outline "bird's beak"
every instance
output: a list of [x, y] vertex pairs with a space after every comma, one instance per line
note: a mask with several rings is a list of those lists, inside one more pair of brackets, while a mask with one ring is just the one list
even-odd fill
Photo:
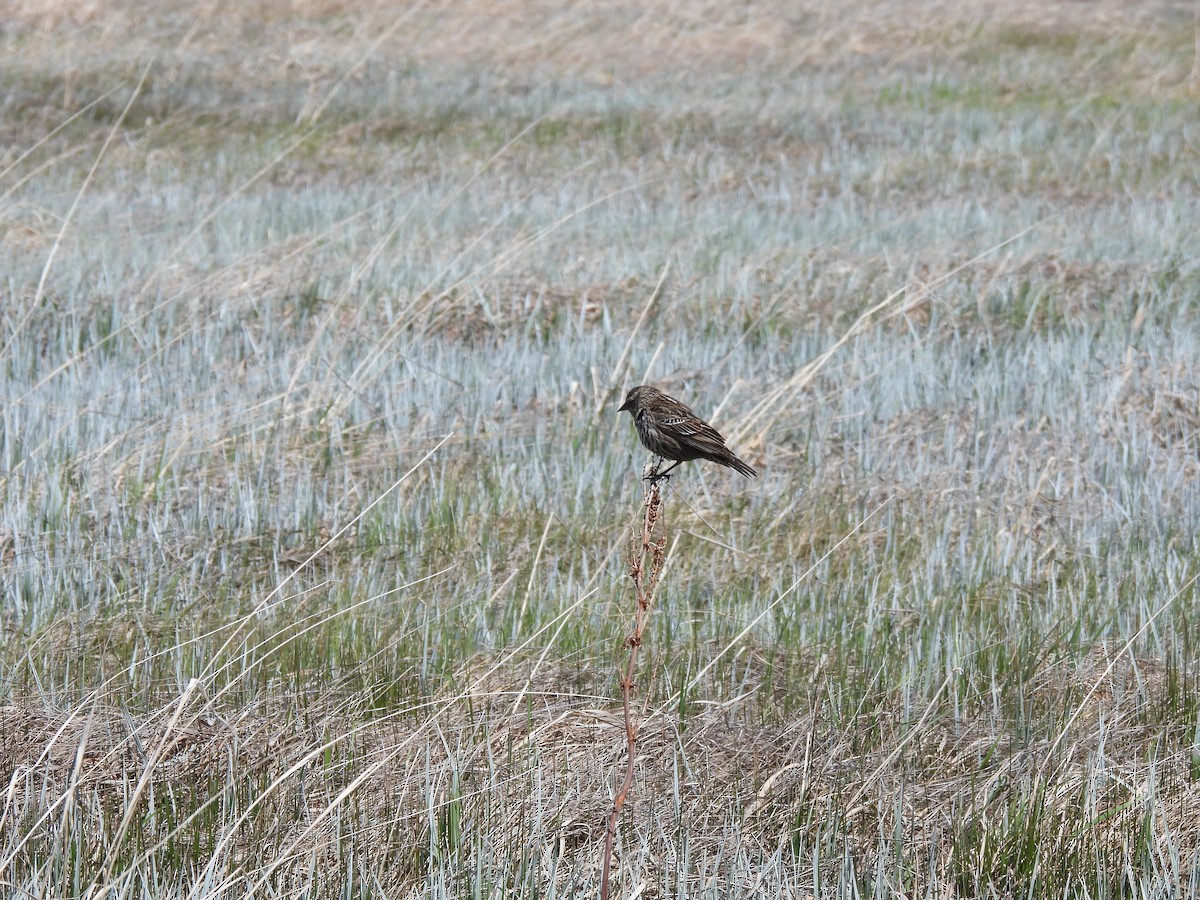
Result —
[[631, 406], [631, 402], [627, 399], [625, 403], [620, 407], [619, 406], [618, 412], [630, 410]]

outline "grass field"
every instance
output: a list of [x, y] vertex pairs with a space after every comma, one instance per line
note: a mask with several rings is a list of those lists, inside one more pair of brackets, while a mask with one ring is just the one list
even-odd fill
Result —
[[619, 681], [635, 606], [627, 566], [641, 513], [643, 452], [619, 403], [629, 385], [653, 381], [714, 422], [761, 477], [690, 463], [666, 488], [667, 559], [640, 660], [637, 776], [616, 843], [615, 898], [1200, 897], [1200, 558], [1200, 17], [1193, 3], [676, 2], [348, 4], [337, 0], [244, 3], [12, 0], [0, 14], [0, 887], [10, 897], [164, 898], [595, 897], [606, 816], [625, 764]]

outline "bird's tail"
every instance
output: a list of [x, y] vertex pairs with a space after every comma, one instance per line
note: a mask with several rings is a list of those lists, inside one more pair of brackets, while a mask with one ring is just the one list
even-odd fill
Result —
[[758, 473], [748, 464], [730, 452], [727, 458], [723, 458], [717, 461], [735, 470], [746, 477], [756, 477]]

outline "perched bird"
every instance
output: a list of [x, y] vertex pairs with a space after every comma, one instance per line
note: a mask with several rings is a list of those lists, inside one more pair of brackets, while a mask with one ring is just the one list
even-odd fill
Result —
[[729, 467], [748, 477], [757, 475], [755, 470], [729, 450], [719, 432], [700, 418], [686, 405], [648, 384], [631, 388], [619, 411], [629, 411], [633, 418], [642, 444], [656, 456], [676, 461], [663, 472], [650, 476], [652, 480], [668, 476], [669, 472], [682, 462], [703, 459]]

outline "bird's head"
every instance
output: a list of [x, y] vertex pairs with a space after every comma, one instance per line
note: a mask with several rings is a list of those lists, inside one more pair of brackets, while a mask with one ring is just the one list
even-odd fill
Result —
[[623, 404], [618, 411], [628, 411], [634, 415], [640, 403], [643, 394], [646, 390], [645, 386], [636, 386], [630, 389]]

